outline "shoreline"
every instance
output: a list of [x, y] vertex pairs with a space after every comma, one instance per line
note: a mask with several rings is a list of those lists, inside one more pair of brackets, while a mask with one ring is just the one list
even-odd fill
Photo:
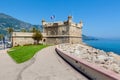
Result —
[[69, 54], [82, 59], [87, 61], [88, 62], [93, 63], [99, 65], [99, 66], [104, 68], [108, 70], [110, 70], [118, 74], [120, 74], [120, 56], [116, 54], [113, 52], [105, 52], [105, 51], [94, 48], [84, 43], [80, 44], [60, 44], [59, 47], [64, 51]]
[[[101, 50], [107, 53], [110, 53], [114, 56], [118, 56], [120, 58], [120, 57], [119, 53], [115, 53], [114, 51], [106, 51], [102, 49], [96, 48], [87, 44], [88, 43], [83, 43], [81, 44], [89, 47], [94, 48], [98, 50]], [[120, 60], [120, 59], [119, 59], [119, 60]]]
[[112, 51], [107, 51], [93, 47], [85, 43], [83, 43], [83, 45], [94, 48], [100, 50], [101, 50], [107, 53], [112, 53], [110, 54], [116, 58], [116, 59], [120, 60], [120, 55], [119, 54]]
[[82, 41], [87, 45], [92, 46], [92, 47], [97, 49], [104, 50], [106, 52], [112, 52], [120, 56], [120, 49], [119, 51], [120, 44], [119, 40], [103, 39], [105, 40], [99, 39], [101, 40], [95, 41], [96, 40], [90, 41]]

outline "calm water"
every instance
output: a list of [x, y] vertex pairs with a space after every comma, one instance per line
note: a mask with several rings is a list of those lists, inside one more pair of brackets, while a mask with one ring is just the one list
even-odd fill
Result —
[[92, 40], [88, 41], [83, 41], [86, 43], [91, 46], [95, 48], [101, 49], [105, 51], [110, 52], [111, 51], [116, 53], [120, 55], [120, 40]]

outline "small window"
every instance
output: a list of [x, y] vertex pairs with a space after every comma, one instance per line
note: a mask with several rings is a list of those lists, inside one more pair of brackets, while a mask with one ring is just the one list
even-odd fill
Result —
[[62, 35], [66, 34], [65, 33], [64, 29], [62, 32]]
[[51, 35], [54, 35], [54, 31], [51, 31]]

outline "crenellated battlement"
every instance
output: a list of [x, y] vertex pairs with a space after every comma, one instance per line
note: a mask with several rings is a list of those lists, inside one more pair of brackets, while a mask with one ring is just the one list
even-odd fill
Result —
[[68, 20], [67, 21], [63, 21], [62, 23], [62, 21], [56, 22], [47, 22], [44, 20], [42, 20], [42, 26], [45, 27], [50, 27], [57, 26], [55, 27], [60, 26], [64, 26], [68, 25], [76, 27], [82, 28], [83, 24], [82, 22], [78, 23], [76, 23], [72, 21], [72, 17], [68, 16]]
[[57, 26], [61, 26], [65, 25], [64, 22], [44, 22], [43, 25], [45, 27], [50, 27]]

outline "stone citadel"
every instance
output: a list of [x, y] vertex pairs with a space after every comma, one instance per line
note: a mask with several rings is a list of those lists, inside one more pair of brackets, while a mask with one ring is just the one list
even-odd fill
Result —
[[[77, 24], [72, 21], [72, 16], [68, 16], [68, 20], [67, 21], [59, 22], [47, 22], [44, 20], [42, 20], [43, 31], [42, 36], [43, 34], [43, 38], [42, 42], [45, 44], [50, 44], [54, 45], [54, 44], [69, 43], [81, 43], [82, 41], [82, 27], [83, 25], [81, 21], [79, 21], [81, 22]], [[13, 46], [22, 45], [29, 44], [33, 44], [34, 42], [33, 38], [32, 40], [32, 34], [34, 33], [22, 32], [13, 32], [12, 38]]]
[[42, 20], [43, 31], [44, 37], [43, 41], [47, 44], [54, 44], [69, 43], [81, 43], [82, 41], [82, 24], [83, 26], [82, 22], [81, 22], [77, 24], [72, 21], [72, 16], [68, 16], [68, 20], [63, 22], [47, 22], [44, 20]]

